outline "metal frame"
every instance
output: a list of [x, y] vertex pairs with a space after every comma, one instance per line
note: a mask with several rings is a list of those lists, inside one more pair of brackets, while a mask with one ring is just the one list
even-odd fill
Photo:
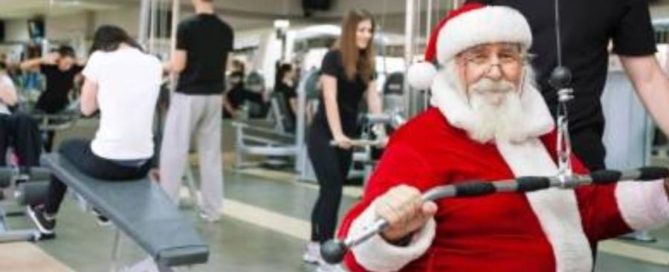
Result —
[[[414, 60], [418, 46], [419, 39], [422, 35], [420, 28], [420, 24], [422, 20], [421, 13], [425, 11], [425, 37], [427, 41], [429, 39], [433, 25], [433, 13], [436, 4], [438, 11], [442, 0], [406, 0], [405, 11], [405, 45], [404, 56], [406, 65], [405, 74], [405, 79], [408, 75], [408, 70]], [[423, 111], [428, 105], [429, 99], [429, 94], [427, 91], [413, 90], [406, 79], [404, 85], [404, 116], [408, 119]], [[464, 0], [447, 0], [448, 5], [451, 9], [455, 9], [463, 5]], [[424, 9], [422, 6], [422, 1], [426, 1]]]
[[[80, 115], [76, 113], [64, 113], [60, 114], [31, 114], [30, 116], [37, 121], [38, 121], [39, 125], [38, 126], [40, 131], [44, 132], [49, 131], [53, 131], [64, 130], [74, 126], [79, 119]], [[51, 123], [55, 121], [58, 121], [58, 123]]]
[[[27, 241], [38, 241], [41, 237], [41, 233], [36, 229], [11, 230], [7, 223], [7, 218], [10, 214], [6, 212], [4, 208], [0, 204], [0, 243], [10, 242]], [[16, 191], [16, 180], [20, 178], [18, 171], [18, 169], [7, 168], [1, 169], [3, 171], [10, 171], [11, 175], [9, 183], [6, 188], [14, 188]], [[10, 200], [6, 199], [5, 202]], [[10, 215], [16, 215], [13, 213]], [[21, 213], [15, 213], [18, 214], [23, 214]]]
[[[291, 141], [296, 136], [270, 129], [254, 126], [245, 123], [237, 122], [233, 122], [233, 126], [236, 134], [236, 143], [235, 148], [236, 152], [235, 161], [235, 167], [240, 168], [257, 165], [246, 160], [245, 156], [251, 155], [260, 156], [296, 157], [298, 153], [298, 149], [294, 144], [286, 143]], [[266, 137], [257, 135], [253, 135], [253, 133], [262, 133], [270, 136]], [[288, 140], [283, 142], [275, 139], [282, 138]]]

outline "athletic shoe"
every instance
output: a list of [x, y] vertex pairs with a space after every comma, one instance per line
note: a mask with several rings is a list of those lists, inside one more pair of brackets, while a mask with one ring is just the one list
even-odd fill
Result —
[[41, 234], [46, 238], [50, 235], [54, 235], [54, 229], [56, 222], [54, 218], [49, 218], [44, 211], [42, 206], [35, 206], [27, 205], [27, 212], [29, 216], [37, 227]]
[[312, 264], [317, 264], [321, 262], [322, 262], [322, 260], [320, 252], [320, 244], [317, 242], [309, 242], [305, 247], [305, 251], [302, 258], [304, 262]]
[[199, 217], [203, 220], [208, 223], [215, 223], [219, 221], [220, 219], [220, 215], [216, 216], [213, 216], [209, 215], [202, 211], [199, 211]]

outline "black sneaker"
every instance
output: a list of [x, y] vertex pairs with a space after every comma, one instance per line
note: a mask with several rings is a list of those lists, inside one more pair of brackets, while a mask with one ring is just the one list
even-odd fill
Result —
[[44, 211], [43, 210], [43, 206], [35, 206], [27, 205], [27, 212], [29, 216], [37, 227], [40, 232], [43, 236], [48, 237], [53, 236], [54, 232], [55, 223], [56, 223], [55, 219], [48, 219]]

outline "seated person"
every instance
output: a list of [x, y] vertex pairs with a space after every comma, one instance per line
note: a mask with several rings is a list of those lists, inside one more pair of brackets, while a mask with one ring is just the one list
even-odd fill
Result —
[[[450, 198], [429, 202], [422, 202], [421, 193], [437, 186], [477, 179], [491, 182], [523, 176], [553, 176], [557, 175], [555, 124], [546, 104], [534, 84], [532, 70], [526, 58], [532, 39], [530, 28], [525, 18], [518, 11], [505, 7], [488, 7], [470, 3], [449, 16], [433, 35], [426, 54], [428, 62], [436, 58], [441, 67], [434, 78], [410, 81], [432, 86], [431, 108], [417, 116], [394, 134], [364, 194], [362, 202], [352, 209], [344, 220], [339, 236], [360, 234], [364, 227], [381, 217], [389, 221], [389, 228], [354, 248], [344, 259], [350, 271], [593, 271], [592, 243], [633, 231], [661, 226], [669, 222], [668, 182], [664, 180], [640, 183], [628, 182], [602, 186], [583, 186], [572, 189], [551, 189], [528, 193], [502, 193], [478, 198]], [[576, 157], [571, 156], [574, 173], [584, 174], [588, 171]]]
[[[139, 45], [121, 28], [114, 26], [101, 26], [95, 33], [90, 59], [83, 72], [85, 80], [81, 96], [81, 113], [88, 116], [100, 111], [100, 124], [93, 141], [75, 139], [65, 141], [58, 151], [82, 172], [94, 178], [112, 181], [122, 181], [146, 177], [154, 151], [152, 124], [156, 102], [160, 90], [162, 67], [158, 59], [142, 51]], [[46, 238], [53, 237], [56, 215], [68, 187], [56, 178], [52, 177], [44, 204], [28, 208], [29, 215]]]
[[245, 75], [243, 71], [234, 71], [229, 76], [228, 81], [231, 87], [224, 94], [223, 105], [224, 109], [223, 113], [225, 118], [238, 118], [240, 113], [241, 107], [245, 103], [251, 102], [260, 105], [264, 105], [262, 94], [251, 91], [246, 88], [244, 82]]
[[39, 165], [39, 158], [41, 151], [41, 139], [39, 130], [36, 122], [30, 116], [19, 113], [12, 113], [9, 109], [9, 107], [15, 106], [18, 100], [18, 94], [13, 82], [6, 73], [5, 64], [0, 61], [0, 166], [7, 166], [6, 157], [8, 149], [12, 147], [18, 160], [18, 166], [20, 166], [22, 171], [29, 171], [28, 167]]
[[0, 114], [5, 115], [10, 115], [11, 113], [10, 108], [16, 105], [18, 101], [18, 94], [15, 86], [12, 80], [7, 73], [7, 67], [5, 62], [0, 62]]
[[[70, 102], [69, 96], [83, 67], [76, 63], [76, 57], [74, 49], [69, 46], [62, 46], [57, 50], [50, 54], [45, 58], [37, 58], [24, 61], [20, 65], [21, 69], [26, 72], [34, 71], [37, 67], [44, 76], [46, 80], [46, 86], [45, 91], [41, 93], [35, 106], [35, 111], [50, 114], [56, 114], [61, 112], [66, 109]], [[49, 130], [45, 144], [46, 151], [50, 152], [53, 144], [53, 140], [55, 133]]]
[[285, 108], [288, 109], [288, 118], [290, 118], [290, 123], [295, 124], [296, 120], [298, 105], [297, 100], [297, 96], [295, 80], [296, 75], [294, 67], [292, 64], [285, 63], [285, 64], [280, 65], [277, 74], [274, 90], [274, 92], [282, 94], [284, 101], [281, 102], [285, 104]]

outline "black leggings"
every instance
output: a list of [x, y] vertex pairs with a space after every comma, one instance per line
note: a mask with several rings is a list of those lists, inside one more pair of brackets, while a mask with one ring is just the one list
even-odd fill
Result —
[[6, 154], [9, 147], [13, 147], [14, 151], [18, 158], [18, 165], [25, 167], [38, 166], [42, 145], [40, 132], [36, 121], [26, 114], [17, 113], [10, 115], [4, 115], [0, 114], [0, 166], [6, 166]]
[[[139, 179], [146, 177], [151, 165], [148, 161], [142, 165], [135, 167], [119, 165], [113, 161], [100, 157], [94, 154], [91, 149], [89, 140], [74, 139], [63, 142], [60, 146], [59, 153], [85, 174], [97, 179], [106, 180], [112, 182], [120, 182]], [[67, 185], [54, 176], [52, 176], [45, 202], [45, 212], [48, 214], [56, 214], [58, 211], [67, 189]]]
[[329, 142], [333, 139], [327, 126], [315, 124], [309, 137], [308, 146], [308, 152], [320, 187], [318, 197], [313, 209], [311, 219], [312, 226], [311, 241], [323, 243], [333, 238], [337, 224], [338, 212], [342, 196], [342, 190], [348, 174], [352, 161], [352, 150], [345, 150], [331, 146]]

